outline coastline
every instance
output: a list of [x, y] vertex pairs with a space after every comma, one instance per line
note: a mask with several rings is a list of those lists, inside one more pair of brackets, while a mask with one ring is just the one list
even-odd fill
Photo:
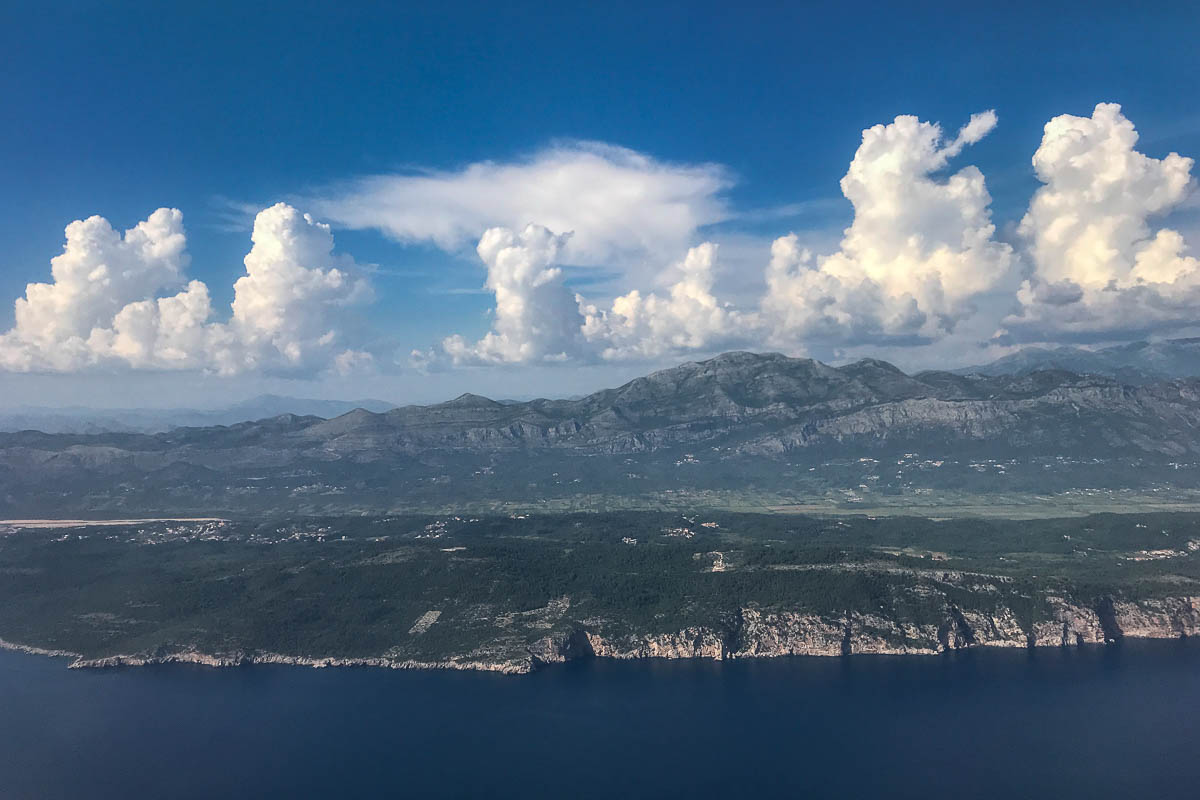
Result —
[[0, 638], [0, 649], [37, 656], [72, 659], [67, 669], [104, 669], [173, 664], [189, 664], [219, 668], [225, 668], [264, 664], [299, 666], [314, 668], [341, 667], [373, 667], [395, 669], [440, 669], [500, 672], [508, 674], [530, 673], [533, 669], [506, 662], [466, 661], [425, 661], [392, 659], [385, 657], [313, 657], [253, 652], [224, 654], [206, 653], [191, 648], [156, 655], [146, 654], [118, 654], [87, 659], [76, 651], [38, 647]]
[[1185, 639], [1200, 636], [1200, 597], [1180, 597], [1137, 603], [1107, 602], [1094, 609], [1061, 601], [1053, 619], [1035, 623], [1027, 631], [1006, 608], [988, 615], [951, 608], [940, 624], [915, 625], [868, 615], [855, 615], [835, 620], [798, 612], [741, 609], [734, 627], [722, 630], [701, 626], [665, 633], [608, 636], [582, 628], [572, 628], [502, 652], [475, 652], [434, 660], [373, 656], [307, 656], [248, 650], [208, 653], [189, 645], [164, 644], [153, 652], [87, 657], [74, 651], [21, 643], [0, 638], [0, 648], [40, 656], [70, 658], [69, 669], [101, 669], [169, 664], [189, 664], [220, 668], [267, 664], [316, 668], [345, 667], [492, 672], [511, 675], [528, 674], [550, 664], [593, 658], [621, 660], [683, 659], [732, 660], [793, 656], [932, 655], [973, 648], [1029, 649], [1114, 644], [1124, 639]]
[[[337, 668], [365, 668], [432, 671], [437, 670], [487, 672], [508, 675], [529, 675], [551, 665], [581, 659], [577, 657], [545, 660], [533, 655], [527, 660], [497, 661], [438, 661], [398, 660], [385, 657], [319, 657], [291, 656], [277, 653], [215, 654], [189, 650], [162, 655], [119, 654], [88, 659], [75, 652], [30, 646], [0, 639], [0, 649], [35, 656], [73, 659], [66, 667], [72, 670], [103, 670], [177, 664], [184, 664], [223, 669], [260, 665], [294, 666], [314, 669]], [[843, 653], [817, 649], [809, 652], [791, 652], [714, 655], [638, 654], [598, 654], [587, 657], [617, 661], [693, 660], [733, 661], [796, 657], [845, 658], [882, 655], [930, 657], [967, 649], [1022, 649], [1014, 645], [987, 643], [945, 650], [897, 650]], [[1021, 646], [1028, 650], [1055, 648], [1068, 649], [1091, 646], [1111, 647], [1117, 643], [1109, 642], [1053, 643]], [[1152, 640], [1187, 640], [1187, 636], [1129, 637]]]
[[0, 650], [5, 650], [25, 653], [25, 654], [49, 657], [55, 657], [81, 659], [82, 655], [72, 651], [46, 648], [18, 643], [0, 638]]

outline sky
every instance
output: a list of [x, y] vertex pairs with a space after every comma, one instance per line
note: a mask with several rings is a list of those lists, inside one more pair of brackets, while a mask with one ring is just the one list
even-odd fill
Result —
[[433, 403], [469, 391], [501, 398], [576, 395], [677, 363], [733, 349], [777, 351], [839, 363], [870, 355], [911, 370], [982, 363], [1021, 346], [1089, 345], [1197, 334], [1200, 224], [1193, 159], [1200, 154], [1198, 7], [1167, 2], [1134, 11], [1126, 4], [942, 4], [474, 3], [80, 3], [8, 4], [0, 12], [0, 94], [7, 120], [0, 132], [0, 213], [0, 405], [216, 406], [261, 393]]

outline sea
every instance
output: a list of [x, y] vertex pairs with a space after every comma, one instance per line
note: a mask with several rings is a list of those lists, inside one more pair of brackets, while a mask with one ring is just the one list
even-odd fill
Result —
[[858, 797], [1051, 798], [1200, 798], [1200, 641], [1124, 642], [1116, 646], [1006, 651], [977, 649], [938, 656], [803, 657], [736, 661], [580, 661], [517, 677], [467, 672], [265, 666], [223, 669], [178, 665], [68, 671], [67, 660], [0, 652], [0, 798], [625, 798]]

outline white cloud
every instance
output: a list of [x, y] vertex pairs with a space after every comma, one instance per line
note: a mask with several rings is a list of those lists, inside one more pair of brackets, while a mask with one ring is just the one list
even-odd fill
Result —
[[[473, 365], [652, 361], [743, 346], [838, 356], [911, 353], [908, 363], [936, 363], [1019, 342], [1132, 338], [1192, 326], [1200, 296], [1200, 266], [1181, 233], [1154, 220], [1187, 202], [1193, 161], [1175, 154], [1156, 160], [1136, 151], [1137, 133], [1116, 105], [1100, 104], [1090, 118], [1065, 115], [1051, 119], [1032, 162], [1042, 183], [1018, 229], [1028, 247], [1027, 271], [1020, 272], [1012, 247], [996, 240], [985, 177], [973, 165], [951, 171], [952, 160], [996, 127], [994, 112], [977, 114], [951, 138], [938, 125], [907, 116], [867, 129], [840, 186], [855, 215], [846, 229], [775, 238], [764, 273], [767, 241], [745, 231], [728, 233], [724, 244], [695, 244], [704, 225], [739, 218], [766, 225], [777, 212], [735, 213], [721, 198], [731, 179], [718, 165], [669, 165], [632, 151], [587, 142], [556, 146], [519, 163], [476, 163], [454, 172], [364, 177], [317, 201], [324, 215], [350, 227], [379, 229], [404, 242], [424, 241], [452, 251], [475, 239], [493, 303], [491, 329], [479, 339], [449, 336], [431, 351], [413, 354], [416, 363]], [[353, 260], [336, 253], [330, 227], [282, 202], [256, 214], [250, 250], [228, 314], [214, 313], [208, 286], [189, 277], [181, 212], [162, 208], [123, 235], [98, 216], [68, 225], [63, 253], [52, 260], [52, 281], [30, 284], [15, 306], [15, 327], [0, 336], [0, 371], [70, 372], [105, 366], [260, 375], [304, 375], [370, 370], [374, 357], [358, 343], [350, 308], [371, 295]], [[567, 271], [599, 273], [618, 276], [619, 288], [566, 280]]]
[[518, 233], [504, 227], [486, 230], [476, 249], [487, 269], [486, 288], [495, 295], [494, 329], [477, 342], [469, 343], [460, 335], [450, 336], [442, 342], [440, 354], [414, 354], [418, 361], [446, 357], [455, 364], [535, 363], [542, 361], [561, 361], [582, 355], [585, 345], [581, 328], [583, 320], [577, 299], [565, 285], [562, 271], [556, 264], [560, 252], [570, 238], [570, 234], [556, 235], [543, 226], [530, 224]]
[[967, 145], [977, 142], [996, 125], [996, 115], [990, 111], [974, 115], [953, 140], [945, 144], [940, 126], [905, 115], [867, 130], [840, 187], [855, 209], [854, 221], [845, 232], [838, 253], [818, 257], [801, 247], [795, 235], [776, 240], [767, 272], [768, 292], [762, 304], [766, 324], [772, 329], [772, 341], [781, 344], [820, 340], [846, 343], [928, 341], [950, 334], [958, 322], [975, 311], [972, 299], [995, 286], [1012, 267], [1012, 248], [995, 240], [984, 177], [975, 166], [967, 166], [945, 179], [934, 176]]
[[664, 295], [632, 291], [613, 300], [610, 308], [600, 309], [566, 287], [562, 270], [555, 264], [570, 236], [555, 234], [545, 227], [531, 224], [519, 233], [506, 228], [489, 229], [482, 237], [476, 250], [487, 269], [486, 289], [495, 295], [493, 330], [473, 344], [460, 335], [448, 336], [433, 352], [413, 352], [415, 364], [434, 367], [446, 361], [457, 365], [528, 364], [578, 361], [646, 359], [716, 347], [733, 342], [750, 322], [737, 312], [719, 303], [712, 293], [717, 246], [709, 242], [689, 250], [685, 258], [666, 272], [676, 278]]
[[53, 283], [28, 284], [25, 296], [15, 301], [15, 328], [0, 336], [0, 368], [11, 371], [72, 372], [103, 365], [159, 370], [200, 369], [229, 374], [252, 372], [302, 373], [363, 362], [367, 356], [345, 346], [339, 324], [343, 309], [370, 294], [366, 282], [346, 270], [348, 260], [335, 256], [329, 227], [282, 203], [258, 213], [252, 237], [254, 244], [245, 260], [247, 274], [235, 283], [231, 319], [214, 323], [208, 286], [194, 279], [175, 295], [154, 296], [183, 283], [187, 257], [181, 212], [161, 208], [122, 237], [103, 218], [93, 217], [67, 226], [64, 252], [52, 260]]
[[713, 294], [714, 270], [717, 254], [717, 244], [705, 243], [689, 250], [684, 260], [672, 267], [678, 278], [663, 297], [653, 292], [645, 296], [636, 289], [615, 299], [608, 311], [587, 306], [584, 332], [587, 339], [600, 349], [601, 356], [607, 359], [654, 358], [675, 353], [700, 351], [729, 345], [747, 333], [754, 322], [719, 302]]
[[569, 142], [546, 149], [528, 159], [511, 163], [477, 162], [457, 171], [364, 177], [324, 195], [304, 201], [324, 217], [349, 228], [377, 229], [402, 242], [431, 242], [451, 252], [465, 248], [485, 229], [503, 226], [517, 231], [534, 222], [556, 231], [574, 232], [563, 254], [568, 263], [591, 266], [652, 257], [667, 258], [688, 246], [698, 228], [730, 218], [721, 193], [732, 184], [726, 169], [714, 164], [682, 165], [665, 163], [632, 150], [593, 142]]
[[800, 246], [798, 237], [793, 234], [778, 239], [772, 244], [767, 276], [767, 293], [763, 300], [763, 317], [769, 327], [771, 340], [783, 346], [843, 342], [852, 344], [893, 339], [913, 339], [918, 337], [928, 318], [912, 295], [888, 296], [880, 284], [864, 277], [851, 281], [821, 268], [812, 252]]
[[1183, 235], [1167, 227], [1152, 229], [1150, 221], [1183, 203], [1191, 189], [1193, 160], [1174, 153], [1157, 160], [1134, 150], [1139, 134], [1117, 104], [1097, 104], [1091, 117], [1059, 115], [1048, 122], [1032, 163], [1043, 185], [1035, 194], [1019, 229], [1028, 242], [1034, 271], [1018, 290], [1019, 312], [1005, 320], [1005, 332], [1015, 339], [1111, 339], [1145, 335], [1195, 324], [1195, 311], [1200, 300], [1200, 261], [1188, 255]]
[[1014, 257], [1009, 246], [995, 241], [983, 175], [971, 165], [944, 179], [934, 177], [961, 149], [983, 138], [997, 123], [994, 112], [975, 114], [952, 141], [946, 142], [938, 125], [907, 117], [868, 129], [840, 187], [856, 211], [836, 253], [818, 258], [803, 248], [795, 234], [775, 240], [766, 274], [767, 293], [754, 311], [739, 311], [714, 293], [717, 246], [711, 242], [689, 249], [685, 258], [658, 274], [652, 282], [665, 287], [661, 292], [636, 289], [617, 296], [609, 305], [589, 302], [569, 292], [555, 263], [565, 248], [563, 240], [534, 225], [518, 236], [505, 228], [489, 230], [478, 250], [488, 268], [487, 288], [496, 294], [495, 329], [474, 345], [457, 335], [446, 339], [436, 354], [417, 354], [419, 360], [446, 358], [456, 363], [531, 363], [550, 360], [645, 359], [768, 343], [794, 351], [816, 344], [850, 347], [867, 343], [899, 345], [942, 339], [975, 310], [973, 301], [1008, 275]]
[[0, 365], [7, 369], [29, 370], [36, 367], [68, 371], [84, 365], [92, 356], [87, 341], [93, 329], [111, 324], [117, 313], [128, 304], [180, 283], [188, 261], [181, 212], [163, 208], [122, 235], [99, 215], [73, 222], [65, 228], [66, 242], [62, 253], [51, 260], [52, 283], [28, 283], [25, 296], [15, 301], [15, 329], [0, 337]]
[[108, 326], [99, 325], [92, 330], [87, 340], [87, 360], [75, 368], [101, 361], [121, 362], [138, 369], [201, 369], [212, 359], [220, 360], [233, 344], [220, 326], [207, 324], [212, 312], [208, 288], [203, 282], [192, 280], [183, 291], [173, 296], [131, 302], [117, 312]]
[[253, 247], [245, 258], [247, 274], [236, 281], [230, 326], [237, 334], [246, 368], [281, 366], [302, 371], [320, 368], [346, 349], [339, 328], [344, 309], [371, 296], [368, 283], [354, 274], [353, 261], [333, 255], [334, 240], [329, 226], [281, 202], [257, 214], [252, 235]]

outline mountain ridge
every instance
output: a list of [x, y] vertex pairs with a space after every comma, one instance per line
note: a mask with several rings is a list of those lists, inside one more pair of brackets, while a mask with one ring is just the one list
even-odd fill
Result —
[[0, 410], [0, 432], [35, 430], [48, 433], [87, 434], [118, 432], [131, 433], [160, 433], [179, 427], [227, 426], [289, 413], [327, 418], [343, 415], [359, 407], [380, 412], [397, 406], [386, 401], [366, 399], [348, 401], [290, 397], [272, 394], [263, 394], [216, 409], [175, 409], [59, 407], [22, 406]]
[[[239, 509], [266, 504], [279, 509], [300, 501], [320, 507], [377, 509], [435, 497], [450, 502], [468, 495], [507, 503], [529, 497], [630, 496], [656, 491], [769, 491], [795, 494], [797, 486], [878, 486], [882, 492], [911, 492], [915, 480], [942, 487], [969, 486], [974, 491], [1037, 491], [1049, 481], [1062, 486], [1130, 481], [1141, 485], [1184, 478], [1177, 465], [1200, 460], [1200, 378], [1131, 384], [1103, 376], [1048, 370], [993, 377], [930, 371], [910, 375], [885, 362], [870, 358], [839, 367], [777, 354], [732, 353], [664, 369], [577, 400], [538, 400], [504, 404], [471, 393], [437, 405], [400, 407], [376, 413], [361, 408], [331, 419], [290, 414], [227, 426], [176, 428], [164, 433], [50, 434], [33, 432], [0, 434], [0, 509], [49, 503], [127, 509], [132, 502], [167, 504], [170, 497], [188, 497], [189, 509]], [[919, 453], [932, 464], [954, 463], [956, 470], [919, 475], [869, 466]], [[1128, 463], [1118, 471], [1090, 467], [1115, 459]], [[1012, 461], [1006, 469], [973, 466]], [[703, 460], [706, 469], [680, 472]], [[849, 471], [841, 463], [867, 464]]]
[[1052, 348], [1028, 347], [985, 364], [951, 370], [958, 374], [972, 374], [993, 376], [1018, 374], [1042, 369], [1063, 369], [1077, 373], [1098, 374], [1119, 379], [1125, 382], [1143, 384], [1161, 380], [1200, 376], [1200, 338], [1179, 338], [1152, 342], [1141, 341], [1111, 346], [1095, 350], [1066, 346]]

